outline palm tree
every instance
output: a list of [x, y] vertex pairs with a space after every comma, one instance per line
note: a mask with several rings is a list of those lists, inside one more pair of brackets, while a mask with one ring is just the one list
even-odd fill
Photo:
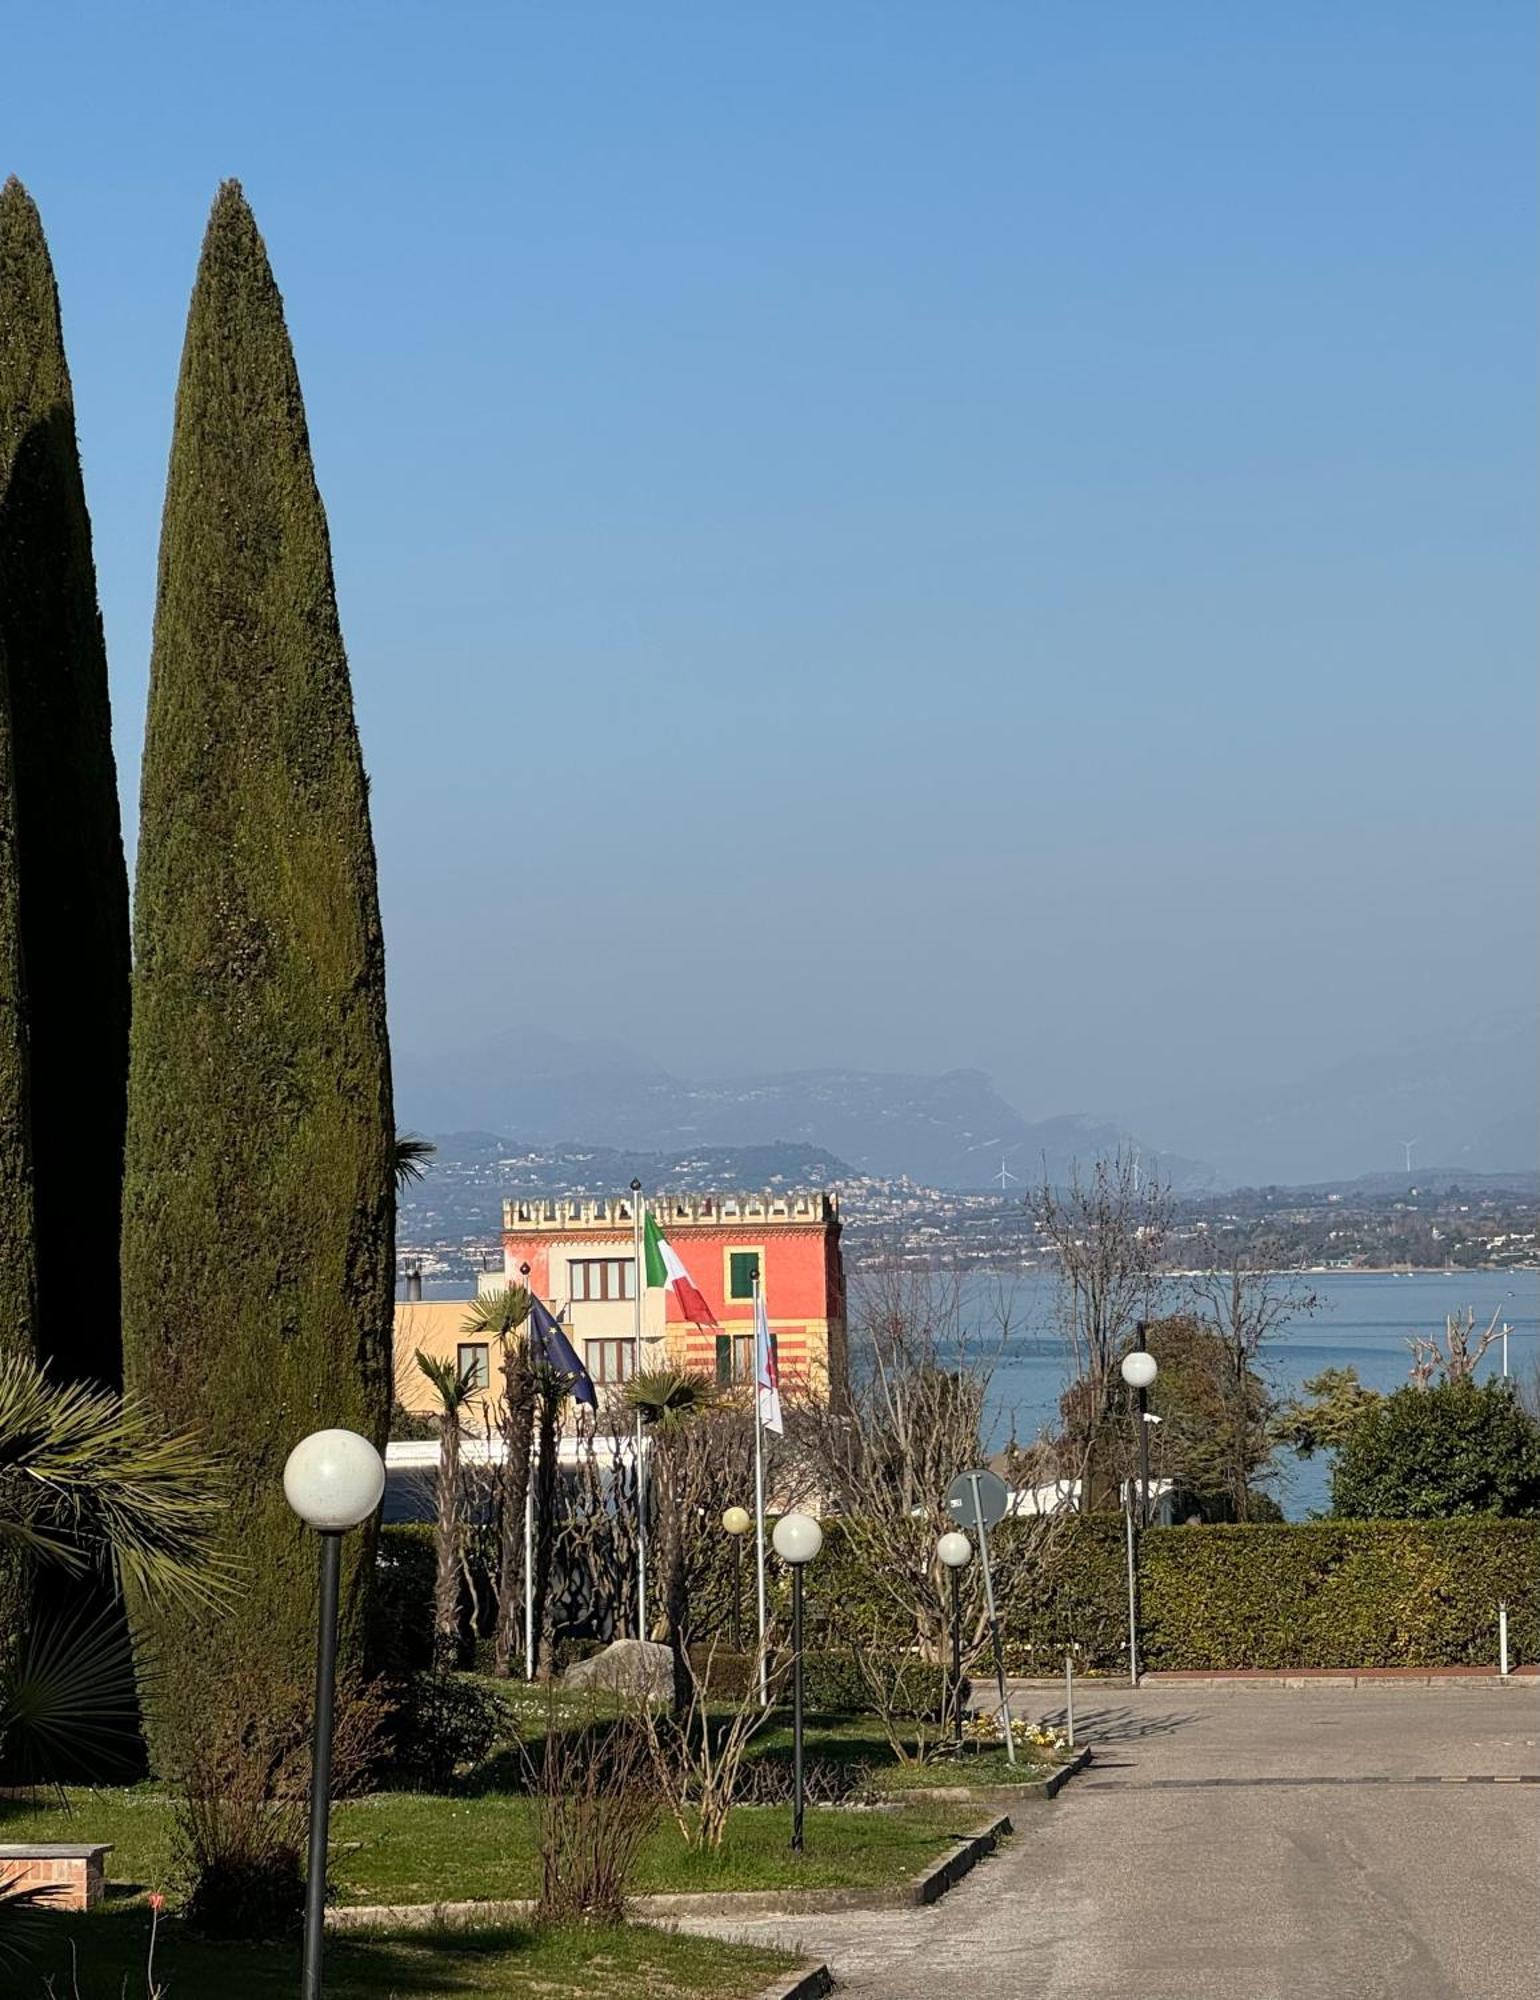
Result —
[[[164, 1605], [206, 1605], [228, 1595], [233, 1577], [213, 1550], [222, 1515], [219, 1471], [189, 1432], [166, 1432], [136, 1400], [83, 1384], [53, 1383], [29, 1357], [0, 1356], [0, 1541], [77, 1581], [105, 1572], [117, 1585], [128, 1579], [149, 1599]], [[87, 1609], [70, 1616], [33, 1619], [17, 1645], [0, 1656], [0, 1757], [8, 1782], [60, 1781], [98, 1768], [104, 1755], [131, 1746], [138, 1717], [133, 1664], [123, 1619], [116, 1607], [103, 1611], [96, 1593], [83, 1593]], [[24, 1892], [0, 1894], [0, 1960], [22, 1947], [26, 1919], [39, 1898]]]
[[503, 1448], [499, 1479], [500, 1538], [497, 1623], [494, 1640], [494, 1674], [509, 1677], [516, 1636], [523, 1577], [523, 1531], [529, 1484], [537, 1379], [526, 1341], [514, 1337], [526, 1323], [533, 1301], [525, 1286], [510, 1284], [500, 1291], [478, 1294], [469, 1306], [461, 1327], [468, 1334], [490, 1336], [500, 1344], [503, 1394], [498, 1416]]
[[398, 1194], [411, 1184], [422, 1180], [425, 1176], [428, 1163], [438, 1150], [434, 1142], [419, 1135], [408, 1133], [396, 1135], [392, 1150], [393, 1175]]
[[417, 1367], [434, 1391], [438, 1404], [439, 1455], [436, 1482], [434, 1630], [433, 1648], [434, 1664], [441, 1671], [449, 1671], [459, 1663], [461, 1530], [459, 1511], [462, 1416], [478, 1386], [474, 1369], [458, 1370], [449, 1360], [416, 1351]]
[[655, 1439], [653, 1457], [659, 1567], [664, 1580], [665, 1632], [673, 1658], [675, 1712], [682, 1712], [690, 1698], [691, 1688], [686, 1654], [688, 1607], [683, 1481], [680, 1446], [691, 1425], [720, 1402], [718, 1386], [705, 1374], [668, 1366], [634, 1375], [625, 1385], [625, 1402]]

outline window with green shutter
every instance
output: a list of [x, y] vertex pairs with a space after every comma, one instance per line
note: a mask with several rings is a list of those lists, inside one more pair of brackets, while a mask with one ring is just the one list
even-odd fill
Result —
[[733, 1300], [748, 1300], [753, 1298], [760, 1271], [760, 1256], [758, 1250], [747, 1250], [729, 1252], [729, 1297]]

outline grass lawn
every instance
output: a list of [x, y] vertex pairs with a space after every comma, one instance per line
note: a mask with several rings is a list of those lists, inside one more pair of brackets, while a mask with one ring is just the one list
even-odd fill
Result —
[[[339, 1806], [333, 1815], [333, 1878], [343, 1903], [396, 1904], [526, 1897], [537, 1889], [536, 1803], [528, 1797], [488, 1793], [469, 1796], [391, 1793]], [[660, 1823], [640, 1856], [635, 1892], [893, 1885], [922, 1870], [977, 1818], [977, 1809], [918, 1799], [901, 1807], [866, 1811], [815, 1809], [807, 1816], [805, 1853], [799, 1858], [789, 1850], [790, 1810], [782, 1805], [735, 1808], [722, 1848], [715, 1853], [686, 1849], [670, 1819]], [[0, 1840], [110, 1841], [109, 1895], [117, 1898], [174, 1886], [170, 1808], [165, 1796], [150, 1787], [71, 1791], [67, 1805], [8, 1802], [0, 1807]]]
[[[877, 1788], [886, 1791], [965, 1785], [984, 1787], [1041, 1781], [1064, 1761], [1047, 1753], [1018, 1749], [1018, 1762], [1013, 1768], [1002, 1749], [967, 1744], [959, 1756], [944, 1756], [924, 1765], [903, 1764], [895, 1757], [878, 1717], [814, 1718], [805, 1731], [807, 1756], [828, 1761], [867, 1763]], [[791, 1759], [792, 1735], [789, 1721], [778, 1721], [755, 1737], [749, 1755]]]
[[[638, 2000], [745, 2000], [792, 1962], [785, 1954], [641, 1927], [583, 1929], [562, 1927], [541, 1931], [513, 1928], [475, 1933], [386, 1935], [328, 1941], [325, 1985], [330, 2000], [446, 2000], [456, 1995], [541, 1996], [541, 2000], [580, 2000], [580, 1996], [638, 1996]], [[44, 1919], [43, 1943], [24, 1968], [6, 1965], [3, 1987], [9, 2000], [120, 2000], [144, 1995], [148, 1914], [142, 1909]], [[298, 1989], [298, 1949], [201, 1945], [181, 1937], [175, 1922], [161, 1925], [155, 1971], [166, 2000], [288, 2000]], [[78, 1984], [72, 1975], [71, 1944], [78, 1956]]]

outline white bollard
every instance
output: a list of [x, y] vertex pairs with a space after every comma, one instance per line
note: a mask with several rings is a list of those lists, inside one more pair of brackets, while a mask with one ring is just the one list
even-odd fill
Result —
[[1066, 1650], [1065, 1659], [1066, 1693], [1066, 1731], [1068, 1747], [1073, 1748], [1075, 1742], [1073, 1692], [1073, 1653]]
[[1509, 1677], [1508, 1619], [1506, 1603], [1499, 1603], [1499, 1667], [1500, 1677]]

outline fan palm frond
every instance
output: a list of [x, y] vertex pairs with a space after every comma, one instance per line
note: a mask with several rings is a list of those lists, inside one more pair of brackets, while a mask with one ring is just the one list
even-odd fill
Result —
[[135, 1667], [126, 1621], [117, 1607], [102, 1612], [54, 1619], [35, 1618], [24, 1634], [19, 1658], [0, 1679], [0, 1766], [7, 1784], [59, 1784], [96, 1778], [107, 1763], [119, 1763], [128, 1771], [136, 1761], [138, 1707]]
[[0, 1357], [0, 1537], [50, 1563], [78, 1573], [105, 1551], [119, 1572], [153, 1599], [208, 1603], [229, 1589], [229, 1573], [213, 1552], [223, 1515], [216, 1501], [221, 1482], [216, 1466], [189, 1432], [165, 1432], [157, 1418], [135, 1400], [87, 1385], [52, 1383], [30, 1359]]
[[624, 1401], [649, 1427], [670, 1430], [690, 1421], [712, 1408], [720, 1401], [720, 1393], [715, 1382], [707, 1374], [674, 1367], [664, 1367], [634, 1374], [624, 1386]]
[[410, 1184], [421, 1181], [425, 1176], [428, 1163], [436, 1154], [437, 1148], [433, 1141], [416, 1134], [397, 1134], [393, 1146], [393, 1171], [397, 1192], [403, 1191]]
[[523, 1286], [514, 1284], [497, 1291], [480, 1293], [468, 1303], [466, 1315], [462, 1322], [462, 1330], [468, 1333], [488, 1334], [500, 1339], [508, 1339], [528, 1319], [532, 1304], [531, 1293]]
[[473, 1366], [461, 1371], [447, 1359], [426, 1354], [421, 1350], [416, 1350], [415, 1359], [419, 1370], [438, 1398], [439, 1408], [435, 1414], [455, 1419], [466, 1408], [476, 1391], [476, 1371]]

